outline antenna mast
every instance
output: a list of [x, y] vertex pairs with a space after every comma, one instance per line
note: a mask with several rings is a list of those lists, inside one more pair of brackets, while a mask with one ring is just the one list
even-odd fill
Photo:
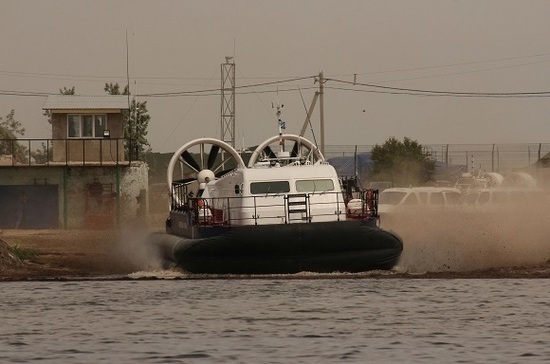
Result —
[[284, 121], [282, 121], [281, 116], [281, 109], [285, 106], [280, 104], [279, 105], [278, 95], [278, 91], [277, 94], [277, 100], [276, 113], [278, 128], [279, 137], [280, 153], [284, 152], [284, 143], [282, 138], [283, 130], [287, 128]]
[[227, 143], [233, 147], [235, 147], [235, 67], [234, 58], [230, 56], [225, 56], [225, 63], [221, 63], [221, 140]]

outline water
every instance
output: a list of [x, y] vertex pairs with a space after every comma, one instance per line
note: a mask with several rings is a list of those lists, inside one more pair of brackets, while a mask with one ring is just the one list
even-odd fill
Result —
[[83, 363], [376, 363], [538, 363], [550, 361], [550, 279], [448, 280], [367, 278], [355, 279], [311, 279], [272, 278], [262, 279], [193, 279], [161, 280], [15, 282], [0, 282], [0, 362]]

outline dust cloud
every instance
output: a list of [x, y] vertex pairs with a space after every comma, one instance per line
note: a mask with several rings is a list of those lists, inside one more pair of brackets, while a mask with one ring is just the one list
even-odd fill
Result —
[[541, 205], [535, 207], [526, 205], [497, 211], [486, 212], [464, 210], [459, 207], [453, 211], [430, 210], [429, 208], [397, 213], [381, 217], [381, 227], [398, 233], [404, 241], [404, 249], [397, 269], [411, 273], [436, 272], [461, 272], [492, 268], [533, 265], [545, 263], [550, 259], [550, 212]]

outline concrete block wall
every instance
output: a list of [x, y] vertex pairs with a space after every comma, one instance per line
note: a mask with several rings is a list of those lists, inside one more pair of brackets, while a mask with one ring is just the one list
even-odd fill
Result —
[[148, 204], [148, 165], [139, 161], [129, 166], [77, 167], [55, 166], [48, 166], [34, 167], [30, 166], [4, 167], [0, 168], [0, 186], [28, 186], [53, 185], [57, 186], [57, 191], [59, 211], [59, 228], [106, 228], [130, 222], [138, 218], [147, 218]]

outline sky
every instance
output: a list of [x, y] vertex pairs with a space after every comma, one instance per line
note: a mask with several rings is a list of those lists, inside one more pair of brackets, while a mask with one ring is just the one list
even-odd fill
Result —
[[[284, 105], [282, 116], [289, 133], [299, 133], [318, 85], [313, 77], [322, 71], [326, 80], [324, 94], [325, 145], [381, 145], [390, 137], [409, 137], [423, 144], [550, 143], [550, 94], [485, 98], [471, 93], [550, 93], [550, 1], [524, 0], [228, 0], [224, 1], [202, 0], [92, 0], [0, 0], [0, 116], [5, 116], [14, 108], [16, 117], [26, 129], [25, 138], [51, 138], [51, 128], [43, 114], [44, 94], [57, 94], [62, 87], [74, 87], [79, 95], [102, 95], [105, 82], [126, 83], [129, 75], [131, 92], [141, 101], [146, 101], [151, 118], [148, 136], [153, 152], [171, 152], [192, 139], [200, 137], [221, 137], [220, 96], [218, 92], [198, 93], [193, 91], [220, 89], [221, 65], [227, 56], [234, 57], [236, 68], [236, 147], [255, 145], [278, 133], [274, 105]], [[316, 140], [320, 139], [318, 107], [311, 121]], [[461, 93], [469, 95], [421, 93], [401, 89]], [[184, 96], [166, 97], [171, 92], [191, 92]], [[274, 82], [295, 78], [300, 80], [282, 83]], [[314, 139], [309, 126], [305, 136]], [[250, 87], [260, 83], [271, 83], [260, 87]]]

